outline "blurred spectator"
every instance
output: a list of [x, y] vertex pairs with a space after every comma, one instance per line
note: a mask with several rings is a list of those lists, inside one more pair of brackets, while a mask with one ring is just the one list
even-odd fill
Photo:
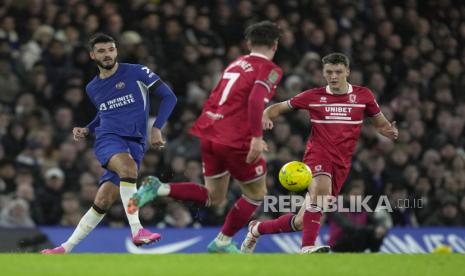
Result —
[[0, 91], [3, 91], [0, 94], [0, 102], [4, 104], [10, 105], [16, 97], [20, 90], [20, 86], [19, 79], [12, 71], [10, 63], [6, 58], [0, 58]]
[[31, 228], [35, 226], [35, 224], [30, 215], [29, 211], [29, 207], [27, 203], [24, 199], [18, 199], [14, 199], [8, 202], [5, 207], [1, 210], [0, 215], [0, 227], [7, 227], [11, 228], [18, 227]]
[[64, 173], [61, 169], [55, 167], [48, 169], [45, 173], [45, 186], [41, 188], [38, 192], [38, 200], [41, 207], [43, 211], [44, 217], [44, 224], [48, 225], [59, 224], [63, 211], [61, 206], [62, 196], [64, 189], [64, 182], [65, 178]]
[[24, 199], [28, 204], [30, 212], [31, 218], [38, 224], [42, 224], [44, 220], [41, 206], [36, 198], [34, 186], [32, 184], [26, 183], [25, 184], [21, 184], [17, 185], [16, 194], [15, 194], [17, 198]]
[[392, 221], [392, 225], [397, 226], [419, 226], [417, 221], [414, 213], [414, 209], [410, 207], [409, 203], [411, 199], [408, 193], [407, 187], [401, 184], [395, 184], [389, 183], [389, 187], [387, 187], [387, 194], [389, 198], [391, 206], [393, 210], [390, 215]]
[[459, 211], [459, 207], [458, 202], [455, 196], [449, 195], [445, 195], [441, 201], [441, 204], [438, 210], [431, 215], [425, 222], [425, 225], [432, 226], [458, 226], [463, 225], [464, 221], [462, 215]]
[[14, 179], [16, 174], [16, 170], [13, 162], [9, 160], [5, 159], [1, 160], [0, 161], [0, 172], [1, 186], [0, 193], [5, 194], [7, 194], [15, 190], [16, 186], [15, 188]]
[[205, 14], [199, 14], [195, 20], [193, 28], [189, 28], [186, 32], [186, 36], [187, 40], [190, 44], [195, 45], [202, 58], [211, 58], [216, 56], [220, 56], [224, 55], [225, 51], [221, 38], [210, 28], [210, 18]]
[[77, 196], [73, 193], [69, 192], [63, 194], [61, 205], [62, 211], [63, 209], [63, 214], [61, 218], [60, 224], [64, 226], [77, 226], [83, 214], [82, 209], [81, 211], [80, 203]]
[[189, 226], [194, 221], [185, 206], [178, 203], [172, 203], [167, 206], [165, 214], [164, 221], [164, 222], [167, 226], [183, 228]]
[[[377, 222], [372, 213], [368, 213], [365, 209], [360, 212], [335, 212], [329, 214], [329, 233], [330, 237], [328, 243], [334, 252], [362, 252], [368, 249], [372, 252], [378, 252], [380, 248], [387, 230]], [[344, 203], [342, 204], [347, 208], [349, 208], [351, 197], [364, 197], [364, 183], [362, 178], [355, 178], [345, 185], [348, 185], [347, 192], [343, 194]]]
[[53, 37], [54, 33], [54, 29], [47, 25], [43, 25], [36, 28], [34, 32], [30, 41], [22, 45], [21, 50], [20, 59], [24, 66], [27, 70], [31, 70], [34, 65], [41, 59], [42, 53], [47, 45], [49, 44]]

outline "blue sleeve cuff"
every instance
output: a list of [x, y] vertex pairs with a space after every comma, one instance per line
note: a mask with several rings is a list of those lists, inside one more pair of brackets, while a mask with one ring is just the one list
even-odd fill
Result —
[[94, 133], [95, 132], [95, 128], [99, 126], [100, 122], [99, 113], [97, 113], [95, 117], [90, 123], [86, 125], [86, 128], [88, 128], [90, 133]]

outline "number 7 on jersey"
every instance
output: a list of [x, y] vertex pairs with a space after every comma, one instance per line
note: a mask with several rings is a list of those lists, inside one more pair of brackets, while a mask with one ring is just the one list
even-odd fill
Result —
[[228, 81], [222, 93], [221, 100], [220, 98], [219, 105], [220, 105], [224, 104], [226, 101], [228, 97], [232, 87], [237, 80], [240, 76], [240, 73], [225, 72], [223, 75], [223, 79], [227, 79]]

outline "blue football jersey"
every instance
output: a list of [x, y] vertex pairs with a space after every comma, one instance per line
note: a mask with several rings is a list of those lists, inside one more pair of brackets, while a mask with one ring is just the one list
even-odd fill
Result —
[[145, 142], [147, 133], [147, 123], [150, 109], [149, 102], [149, 87], [160, 81], [159, 76], [154, 73], [146, 66], [135, 64], [119, 63], [116, 72], [108, 78], [102, 79], [97, 75], [86, 87], [86, 92], [92, 102], [97, 109], [100, 122], [95, 129], [96, 138], [105, 133], [113, 133], [125, 137], [141, 138], [141, 142]]

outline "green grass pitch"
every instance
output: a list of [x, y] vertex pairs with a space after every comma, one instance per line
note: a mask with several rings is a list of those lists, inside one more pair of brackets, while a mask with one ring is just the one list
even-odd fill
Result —
[[436, 276], [453, 275], [465, 275], [465, 255], [451, 254], [398, 255], [378, 254], [327, 254], [323, 255], [273, 254], [238, 255], [177, 254], [163, 255], [96, 254], [41, 255], [37, 254], [0, 254], [0, 275], [101, 275], [132, 275], [136, 276], [149, 275], [212, 275], [221, 276], [232, 275], [236, 276], [249, 275], [283, 276], [288, 275], [324, 275], [328, 276], [339, 275], [363, 275], [378, 276], [387, 275], [391, 276], [402, 275], [432, 275]]

